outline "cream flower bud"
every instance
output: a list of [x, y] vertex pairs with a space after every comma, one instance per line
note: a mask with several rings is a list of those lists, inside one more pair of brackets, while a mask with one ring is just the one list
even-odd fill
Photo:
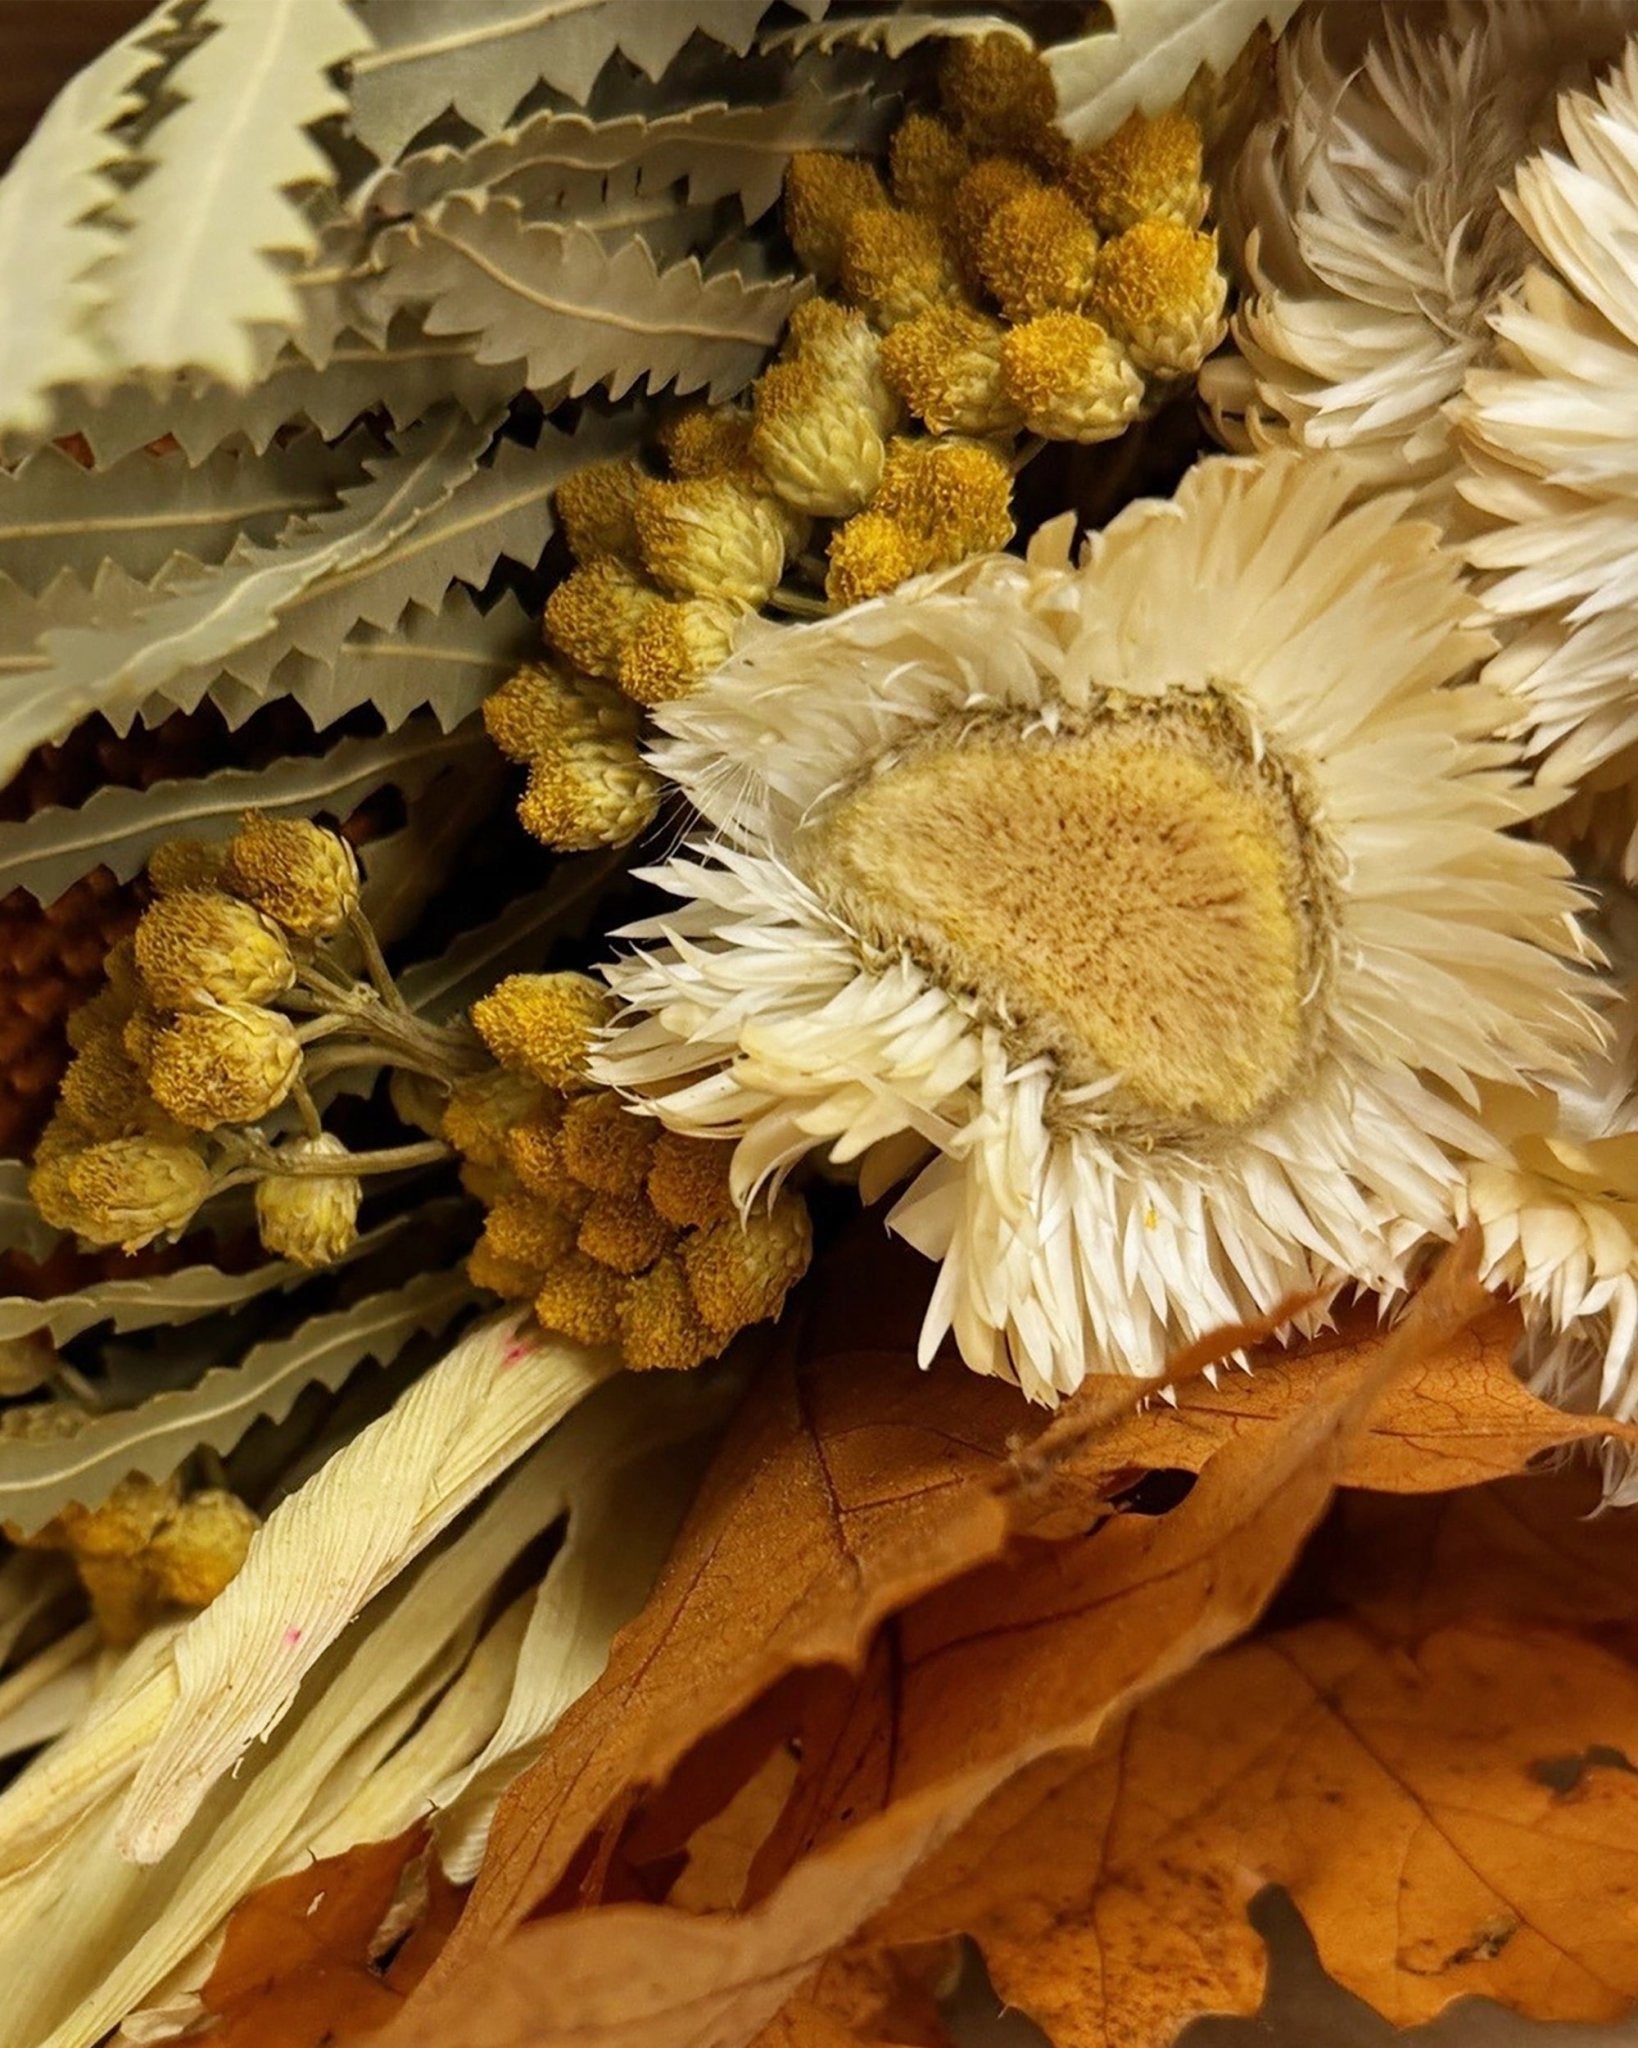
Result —
[[1191, 376], [1223, 338], [1227, 284], [1219, 268], [1216, 234], [1194, 232], [1168, 220], [1146, 220], [1119, 235], [1100, 250], [1085, 310], [1122, 338], [1140, 371], [1163, 377]]
[[887, 198], [875, 169], [860, 160], [827, 152], [800, 152], [792, 156], [785, 176], [784, 225], [790, 242], [803, 266], [823, 282], [837, 273], [848, 222], [857, 212], [882, 206]]
[[280, 1013], [243, 1004], [226, 1004], [182, 1013], [155, 1033], [147, 1080], [156, 1100], [185, 1126], [207, 1132], [225, 1123], [244, 1124], [258, 1121], [285, 1100], [301, 1066], [301, 1047], [292, 1022]]
[[763, 495], [724, 478], [703, 479], [648, 484], [639, 495], [636, 515], [644, 562], [655, 580], [677, 596], [711, 598], [756, 609], [763, 604], [779, 582], [785, 558], [785, 541], [778, 518]]
[[568, 544], [577, 561], [584, 564], [604, 555], [633, 555], [637, 549], [633, 510], [636, 492], [646, 474], [635, 459], [628, 456], [588, 465], [567, 477], [554, 494], [554, 510]]
[[864, 507], [880, 480], [885, 446], [876, 425], [856, 406], [848, 383], [829, 377], [815, 361], [797, 361], [773, 366], [757, 381], [752, 448], [762, 469], [781, 497], [808, 513], [821, 517], [843, 518]]
[[[544, 630], [549, 643], [568, 661], [593, 676], [612, 681], [617, 677], [621, 652], [651, 606], [661, 597], [630, 565], [605, 557], [574, 571], [551, 591], [545, 607]], [[638, 503], [653, 486], [645, 483], [636, 495]]]
[[843, 249], [841, 277], [846, 296], [885, 330], [959, 294], [959, 284], [934, 221], [922, 215], [886, 206], [856, 214], [848, 223]]
[[654, 608], [625, 650], [620, 667], [620, 686], [633, 702], [651, 708], [682, 696], [722, 664], [731, 651], [738, 626], [746, 615], [745, 609], [706, 598], [671, 601]]
[[339, 930], [359, 903], [359, 874], [356, 860], [346, 839], [304, 820], [276, 819], [255, 812], [247, 813], [229, 846], [226, 879], [232, 889], [290, 933], [307, 940], [328, 936]]
[[661, 781], [641, 758], [635, 738], [611, 736], [575, 742], [531, 764], [526, 790], [516, 812], [526, 831], [543, 843], [563, 851], [584, 851], [602, 846], [623, 846], [644, 832], [659, 808]]
[[583, 734], [588, 722], [588, 696], [580, 680], [542, 662], [525, 664], [483, 702], [482, 714], [490, 740], [512, 761], [526, 764]]
[[48, 1163], [34, 1177], [51, 1176], [50, 1209], [30, 1184], [41, 1210], [88, 1240], [134, 1251], [161, 1235], [182, 1231], [211, 1190], [212, 1178], [204, 1159], [193, 1148], [143, 1136], [102, 1141]]
[[226, 857], [225, 844], [192, 838], [179, 838], [160, 843], [149, 855], [145, 871], [151, 887], [161, 896], [183, 889], [208, 889], [220, 886]]
[[1094, 443], [1118, 436], [1137, 414], [1144, 397], [1144, 383], [1123, 346], [1095, 321], [1076, 313], [1054, 313], [1012, 329], [1002, 340], [1000, 355], [1003, 386], [1021, 411], [1027, 428], [1052, 440]]
[[1076, 310], [1082, 305], [1093, 282], [1099, 239], [1092, 226], [1064, 192], [1051, 187], [1026, 191], [1000, 205], [991, 216], [978, 245], [978, 267], [984, 283], [1010, 322], [1024, 321], [1054, 310]]
[[162, 897], [143, 914], [134, 934], [137, 969], [154, 1005], [180, 1010], [211, 1002], [261, 1003], [291, 987], [296, 970], [287, 941], [278, 926], [252, 906], [218, 890], [184, 889]]
[[790, 1289], [807, 1269], [812, 1249], [811, 1222], [802, 1198], [786, 1192], [769, 1209], [753, 1211], [748, 1218], [717, 1225], [686, 1240], [680, 1253], [690, 1292], [703, 1320], [724, 1339], [751, 1324], [777, 1316]]
[[1190, 230], [1198, 226], [1205, 210], [1207, 194], [1203, 185], [1203, 140], [1200, 128], [1192, 116], [1176, 108], [1151, 117], [1135, 111], [1117, 131], [1100, 144], [1075, 153], [1064, 178], [1064, 190], [1104, 233], [1118, 234], [1145, 219], [1166, 219]]
[[950, 304], [938, 307], [895, 328], [882, 342], [881, 361], [886, 379], [931, 432], [987, 435], [1015, 433], [1021, 424], [1020, 411], [1002, 386], [999, 351], [1006, 331], [998, 319]]
[[267, 1251], [305, 1267], [316, 1268], [334, 1264], [355, 1241], [362, 1188], [359, 1178], [340, 1170], [335, 1174], [293, 1173], [283, 1170], [288, 1162], [334, 1159], [342, 1163], [349, 1157], [347, 1146], [329, 1133], [290, 1141], [276, 1148], [274, 1168], [255, 1187], [255, 1206], [260, 1240]]
[[583, 1069], [595, 1033], [610, 1019], [613, 1002], [604, 986], [581, 973], [511, 975], [472, 1007], [471, 1022], [493, 1056], [507, 1069], [530, 1076], [551, 1088], [577, 1091], [588, 1085]]
[[683, 480], [710, 477], [730, 477], [748, 483], [754, 480], [755, 466], [750, 453], [751, 418], [736, 407], [695, 404], [683, 407], [661, 423], [656, 436], [674, 478]]
[[62, 1114], [87, 1137], [103, 1139], [149, 1135], [174, 1135], [175, 1126], [148, 1093], [141, 1070], [128, 1054], [119, 1035], [110, 1030], [88, 1036], [65, 1071], [58, 1095]]

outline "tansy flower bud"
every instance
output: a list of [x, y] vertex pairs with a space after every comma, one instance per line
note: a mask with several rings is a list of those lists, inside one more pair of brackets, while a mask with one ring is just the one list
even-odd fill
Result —
[[[43, 1215], [91, 1241], [133, 1251], [162, 1235], [181, 1231], [211, 1190], [211, 1175], [202, 1157], [190, 1147], [144, 1136], [101, 1141], [37, 1169], [29, 1188]], [[50, 1187], [35, 1187], [44, 1178]]]
[[660, 779], [641, 761], [635, 737], [623, 739], [607, 738], [578, 744], [533, 762], [517, 814], [526, 831], [545, 844], [564, 851], [582, 851], [601, 846], [623, 846], [644, 831], [654, 818], [662, 795]]
[[566, 1108], [557, 1137], [560, 1158], [566, 1171], [586, 1187], [602, 1194], [635, 1195], [643, 1189], [659, 1126], [650, 1119], [635, 1114], [611, 1091], [599, 1090], [580, 1097]]
[[886, 195], [875, 169], [855, 158], [821, 152], [799, 152], [791, 157], [784, 185], [784, 223], [787, 236], [802, 266], [823, 282], [834, 276], [839, 268], [846, 225], [856, 213], [886, 204]]
[[983, 36], [952, 39], [938, 73], [940, 94], [944, 109], [964, 139], [975, 149], [1010, 150], [1027, 154], [1054, 173], [1062, 167], [1068, 148], [1054, 126], [1057, 111], [1055, 86], [1045, 62], [1028, 41], [1000, 31]]
[[295, 981], [295, 967], [288, 943], [277, 926], [249, 904], [216, 890], [184, 889], [162, 897], [143, 914], [134, 935], [137, 966], [150, 1000], [161, 1008], [184, 1009], [210, 1002], [260, 1003], [283, 992]]
[[786, 362], [812, 362], [829, 378], [845, 386], [851, 398], [881, 434], [889, 433], [898, 421], [902, 408], [881, 372], [881, 339], [863, 313], [830, 300], [812, 299], [797, 308], [788, 323], [781, 359]]
[[666, 1220], [679, 1227], [701, 1227], [728, 1220], [735, 1213], [728, 1175], [734, 1147], [726, 1142], [699, 1138], [662, 1129], [655, 1143], [646, 1182], [649, 1199]]
[[211, 1009], [184, 1012], [156, 1031], [147, 1072], [149, 1086], [156, 1100], [184, 1125], [207, 1132], [223, 1124], [245, 1124], [259, 1121], [285, 1100], [299, 1072], [302, 1050], [291, 1021], [280, 1013], [241, 1004], [223, 1004]]
[[113, 945], [104, 956], [103, 971], [108, 987], [133, 1006], [144, 997], [145, 992], [136, 968], [133, 937], [129, 933]]
[[274, 1169], [255, 1186], [255, 1207], [260, 1238], [265, 1250], [305, 1267], [318, 1268], [335, 1263], [355, 1241], [362, 1190], [360, 1179], [341, 1170], [333, 1175], [296, 1174], [282, 1170], [286, 1162], [322, 1159], [344, 1162], [349, 1156], [347, 1147], [331, 1134], [323, 1133], [315, 1137], [289, 1140], [276, 1149]]
[[905, 438], [891, 443], [883, 481], [871, 507], [927, 538], [935, 564], [951, 564], [972, 554], [1002, 549], [1013, 534], [1010, 500], [1013, 478], [1008, 466], [990, 449], [972, 441]]
[[617, 1343], [620, 1333], [620, 1303], [626, 1283], [620, 1274], [576, 1251], [556, 1264], [544, 1277], [534, 1299], [535, 1314], [542, 1327], [593, 1347]]
[[512, 1129], [540, 1113], [549, 1099], [537, 1081], [502, 1069], [464, 1079], [454, 1087], [444, 1107], [441, 1120], [441, 1134], [464, 1157], [482, 1165], [501, 1167], [508, 1164], [507, 1141]]
[[524, 1188], [578, 1217], [589, 1204], [592, 1193], [570, 1174], [564, 1161], [560, 1139], [564, 1107], [549, 1100], [541, 1112], [507, 1134], [507, 1163]]
[[769, 1210], [755, 1210], [745, 1221], [720, 1224], [685, 1241], [680, 1254], [688, 1286], [703, 1319], [725, 1339], [746, 1326], [778, 1316], [789, 1289], [806, 1270], [812, 1250], [811, 1225], [804, 1201], [788, 1192], [777, 1199]]
[[1077, 310], [1091, 286], [1098, 247], [1098, 235], [1068, 197], [1057, 188], [1044, 188], [1012, 197], [994, 211], [978, 246], [979, 275], [1009, 321], [1022, 322], [1053, 310]]
[[610, 1194], [596, 1193], [581, 1218], [576, 1243], [582, 1253], [621, 1274], [634, 1274], [645, 1269], [670, 1246], [676, 1233], [643, 1194]]
[[554, 588], [545, 606], [544, 627], [548, 641], [568, 660], [590, 674], [612, 681], [617, 677], [621, 652], [659, 595], [635, 570], [612, 558], [602, 558], [576, 570]]
[[105, 985], [97, 994], [71, 1011], [66, 1019], [65, 1034], [71, 1048], [78, 1050], [97, 1039], [118, 1038], [132, 1011], [131, 999], [120, 990]]
[[192, 838], [180, 838], [162, 842], [151, 851], [146, 864], [147, 879], [156, 893], [163, 895], [186, 889], [213, 889], [221, 885], [226, 856], [225, 844]]
[[848, 382], [828, 377], [817, 361], [800, 359], [771, 367], [758, 380], [754, 393], [755, 417], [752, 444], [758, 463], [781, 496], [807, 513], [824, 517], [843, 518], [862, 508], [879, 482], [885, 450], [881, 434], [855, 403]]
[[359, 904], [359, 871], [351, 846], [340, 835], [299, 819], [276, 819], [248, 812], [229, 846], [226, 879], [232, 889], [290, 933], [306, 940], [327, 937], [339, 930]]
[[174, 1127], [148, 1093], [141, 1070], [125, 1051], [121, 1038], [109, 1031], [88, 1037], [66, 1070], [59, 1091], [59, 1103], [68, 1120], [88, 1137], [100, 1139], [164, 1134], [166, 1125], [174, 1133]]
[[914, 111], [901, 123], [892, 138], [889, 151], [890, 175], [893, 197], [900, 206], [925, 213], [942, 226], [951, 213], [956, 186], [971, 165], [970, 150], [944, 122], [928, 114]]
[[923, 215], [885, 206], [854, 215], [848, 223], [843, 245], [841, 279], [846, 296], [884, 330], [958, 294], [959, 284], [946, 256], [935, 224]]
[[755, 465], [750, 452], [750, 417], [735, 407], [698, 404], [682, 408], [663, 421], [656, 434], [674, 479], [689, 480], [710, 477], [727, 477], [750, 484], [755, 478]]
[[719, 1351], [721, 1341], [698, 1312], [679, 1261], [670, 1256], [661, 1258], [650, 1271], [624, 1285], [619, 1304], [619, 1333], [626, 1364], [634, 1369], [689, 1370]]
[[647, 484], [639, 494], [636, 515], [644, 562], [656, 581], [678, 596], [709, 597], [755, 609], [765, 602], [780, 580], [786, 548], [779, 521], [763, 495], [725, 478]]
[[683, 696], [727, 659], [739, 624], [746, 615], [744, 610], [707, 597], [669, 601], [653, 608], [621, 656], [620, 686], [635, 703], [651, 708]]
[[1203, 184], [1203, 139], [1197, 123], [1182, 110], [1170, 110], [1152, 118], [1135, 111], [1114, 134], [1098, 145], [1075, 153], [1064, 177], [1064, 189], [1076, 205], [1106, 234], [1117, 234], [1145, 219], [1166, 219], [1188, 229], [1197, 227], [1204, 213], [1207, 197]]
[[1216, 234], [1194, 232], [1167, 220], [1142, 221], [1103, 246], [1099, 253], [1086, 310], [1121, 337], [1139, 370], [1158, 376], [1191, 376], [1223, 337], [1226, 283], [1218, 267]]
[[524, 1192], [501, 1195], [489, 1207], [480, 1244], [507, 1261], [545, 1273], [574, 1248], [577, 1227], [576, 1219], [552, 1203]]
[[181, 1505], [181, 1487], [174, 1478], [158, 1481], [133, 1473], [121, 1480], [104, 1500], [91, 1509], [73, 1502], [36, 1533], [32, 1547], [63, 1548], [80, 1558], [134, 1557], [142, 1553]]
[[482, 711], [485, 727], [493, 743], [512, 761], [526, 763], [581, 735], [593, 720], [581, 683], [553, 667], [530, 663], [521, 668], [483, 702]]
[[1075, 313], [1053, 313], [1011, 330], [1003, 339], [1000, 354], [1003, 386], [1022, 412], [1027, 428], [1050, 439], [1091, 443], [1118, 436], [1137, 413], [1145, 396], [1143, 382], [1123, 347], [1096, 321]]
[[637, 460], [628, 456], [591, 464], [565, 478], [554, 494], [554, 511], [575, 560], [583, 564], [605, 555], [636, 555], [636, 534], [633, 512], [636, 491], [646, 476]]
[[154, 1536], [143, 1554], [163, 1600], [191, 1608], [204, 1608], [222, 1592], [242, 1567], [260, 1522], [252, 1510], [232, 1493], [219, 1489], [204, 1489], [188, 1497]]
[[121, 1041], [123, 1049], [142, 1075], [146, 1075], [152, 1060], [156, 1036], [165, 1020], [151, 1005], [145, 1001], [131, 1012], [121, 1030]]
[[1021, 423], [1020, 412], [1001, 387], [1000, 346], [1005, 329], [992, 317], [954, 305], [937, 307], [895, 328], [883, 341], [881, 357], [884, 374], [909, 407], [931, 431], [984, 435], [1015, 433]]
[[542, 1271], [513, 1260], [504, 1258], [485, 1242], [480, 1241], [466, 1259], [466, 1272], [473, 1285], [487, 1289], [507, 1300], [520, 1301], [531, 1300], [545, 1277]]
[[583, 1068], [595, 1033], [609, 1020], [614, 1005], [607, 991], [590, 977], [572, 972], [510, 976], [472, 1007], [470, 1019], [492, 1055], [503, 1067], [528, 1075], [551, 1088], [575, 1092], [587, 1086]]
[[882, 594], [931, 565], [932, 550], [926, 538], [885, 514], [872, 509], [857, 514], [834, 532], [829, 543], [826, 595], [832, 606], [845, 607]]
[[1040, 180], [1026, 164], [1010, 156], [991, 156], [980, 158], [958, 183], [951, 201], [951, 217], [957, 250], [967, 274], [975, 280], [979, 277], [980, 254], [989, 224], [1000, 207], [1022, 195], [1043, 190]]

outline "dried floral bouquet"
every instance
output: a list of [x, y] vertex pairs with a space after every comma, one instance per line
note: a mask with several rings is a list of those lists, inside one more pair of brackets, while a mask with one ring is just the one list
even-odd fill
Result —
[[1411, 2027], [1472, 1996], [1546, 2020], [1615, 2021], [1638, 1999], [1637, 1546], [1624, 1505], [1638, 1496], [1638, 582], [1638, 0], [1019, 0], [986, 13], [832, 0], [164, 0], [66, 84], [0, 183], [0, 1209], [0, 2048], [208, 2040], [227, 2048], [958, 2048], [976, 1968], [1058, 2048], [1165, 2048], [1199, 2014], [1249, 2015], [1277, 2043], [1325, 2036], [1288, 1959], [1311, 1941], [1339, 2010]]

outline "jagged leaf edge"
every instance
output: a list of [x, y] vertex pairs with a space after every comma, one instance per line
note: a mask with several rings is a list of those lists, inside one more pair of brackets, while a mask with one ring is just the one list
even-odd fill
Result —
[[1177, 103], [1201, 69], [1222, 77], [1261, 25], [1277, 35], [1295, 12], [1300, 0], [1107, 0], [1115, 25], [1047, 47], [1043, 52], [1058, 94], [1058, 125], [1073, 143], [1092, 144], [1107, 138], [1134, 110], [1153, 115]]

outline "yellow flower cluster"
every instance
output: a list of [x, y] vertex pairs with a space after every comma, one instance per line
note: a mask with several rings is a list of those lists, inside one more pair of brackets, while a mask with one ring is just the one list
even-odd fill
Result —
[[513, 976], [473, 1009], [474, 1023], [503, 1070], [457, 1088], [444, 1118], [444, 1134], [466, 1160], [465, 1179], [487, 1204], [485, 1229], [467, 1265], [472, 1280], [510, 1299], [532, 1301], [541, 1326], [590, 1345], [617, 1345], [633, 1368], [688, 1369], [718, 1354], [740, 1329], [777, 1315], [791, 1286], [806, 1268], [812, 1245], [805, 1203], [791, 1193], [742, 1221], [727, 1183], [730, 1146], [665, 1132], [584, 1074], [594, 1034], [608, 1016], [607, 994], [585, 976]]
[[483, 713], [488, 733], [503, 753], [529, 770], [525, 793], [519, 805], [519, 819], [535, 837], [564, 851], [627, 843], [650, 824], [659, 803], [660, 783], [637, 755], [637, 708], [615, 688], [556, 666], [529, 663], [484, 702]]
[[71, 1505], [31, 1536], [7, 1524], [3, 1533], [21, 1547], [67, 1552], [90, 1599], [93, 1614], [108, 1643], [128, 1646], [158, 1620], [166, 1607], [204, 1608], [220, 1593], [241, 1568], [259, 1520], [232, 1492], [207, 1488], [185, 1495], [175, 1479], [161, 1483], [133, 1475], [121, 1482], [95, 1510]]

